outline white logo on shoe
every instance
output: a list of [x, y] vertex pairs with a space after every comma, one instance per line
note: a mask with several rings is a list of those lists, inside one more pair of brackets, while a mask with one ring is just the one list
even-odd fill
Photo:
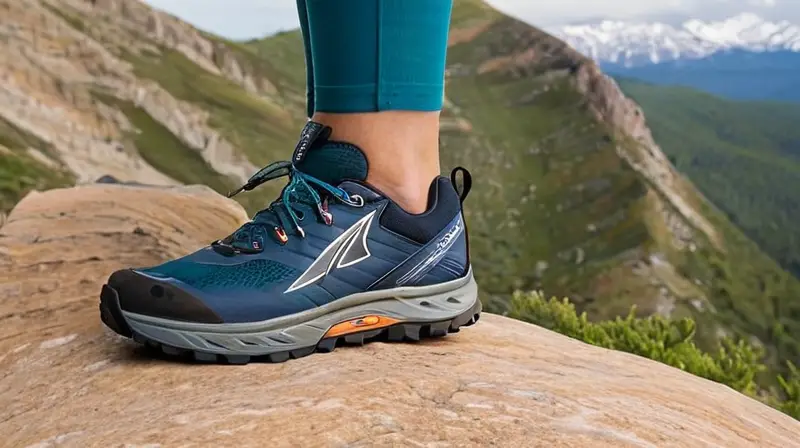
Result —
[[370, 257], [370, 253], [367, 244], [368, 232], [376, 212], [376, 209], [362, 218], [346, 230], [323, 250], [323, 251], [297, 280], [287, 289], [285, 293], [293, 292], [318, 281], [328, 275], [334, 268], [339, 269], [352, 266]]

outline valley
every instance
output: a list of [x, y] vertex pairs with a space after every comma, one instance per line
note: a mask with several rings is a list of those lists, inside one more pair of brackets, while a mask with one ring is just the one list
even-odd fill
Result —
[[760, 102], [740, 102], [727, 100], [687, 88], [651, 85], [629, 79], [620, 79], [621, 88], [644, 108], [654, 136], [676, 167], [688, 176], [711, 201], [722, 209], [731, 221], [742, 229], [767, 252], [795, 275], [800, 276], [800, 228], [796, 223], [800, 222], [800, 129], [796, 126], [800, 119], [800, 105]]

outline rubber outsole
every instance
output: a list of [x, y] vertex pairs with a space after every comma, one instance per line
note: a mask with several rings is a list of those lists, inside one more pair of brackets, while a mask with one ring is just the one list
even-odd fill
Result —
[[362, 345], [373, 341], [392, 342], [415, 342], [422, 339], [443, 337], [450, 333], [457, 333], [461, 327], [471, 326], [479, 320], [482, 309], [479, 299], [471, 309], [452, 319], [435, 322], [416, 323], [412, 322], [404, 322], [383, 328], [322, 339], [315, 345], [261, 356], [217, 354], [176, 347], [154, 340], [132, 330], [126, 321], [121, 309], [117, 292], [108, 285], [103, 285], [99, 307], [102, 322], [116, 333], [169, 356], [196, 362], [242, 365], [251, 362], [261, 362], [278, 363], [300, 358], [316, 353], [328, 353], [343, 345]]

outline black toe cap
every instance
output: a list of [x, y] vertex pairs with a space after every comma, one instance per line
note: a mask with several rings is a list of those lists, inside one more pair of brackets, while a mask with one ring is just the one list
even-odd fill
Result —
[[185, 291], [170, 284], [144, 275], [133, 270], [129, 269], [115, 272], [109, 279], [108, 285], [117, 292], [121, 309], [130, 312], [160, 318], [190, 322], [215, 324], [223, 323], [223, 319], [201, 301]]

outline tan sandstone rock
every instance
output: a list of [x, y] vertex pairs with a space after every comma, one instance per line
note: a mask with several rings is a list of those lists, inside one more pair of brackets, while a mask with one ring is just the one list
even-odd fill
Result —
[[31, 194], [15, 208], [0, 233], [0, 447], [94, 446], [496, 446], [777, 447], [798, 446], [799, 422], [727, 388], [640, 357], [596, 348], [528, 324], [488, 314], [476, 325], [443, 339], [415, 344], [372, 344], [358, 348], [345, 348], [280, 364], [252, 364], [245, 366], [197, 366], [147, 358], [141, 350], [101, 327], [97, 305], [100, 286], [112, 270], [128, 265], [144, 265], [182, 254], [227, 234], [247, 217], [239, 206], [203, 188], [146, 188], [98, 185]]

